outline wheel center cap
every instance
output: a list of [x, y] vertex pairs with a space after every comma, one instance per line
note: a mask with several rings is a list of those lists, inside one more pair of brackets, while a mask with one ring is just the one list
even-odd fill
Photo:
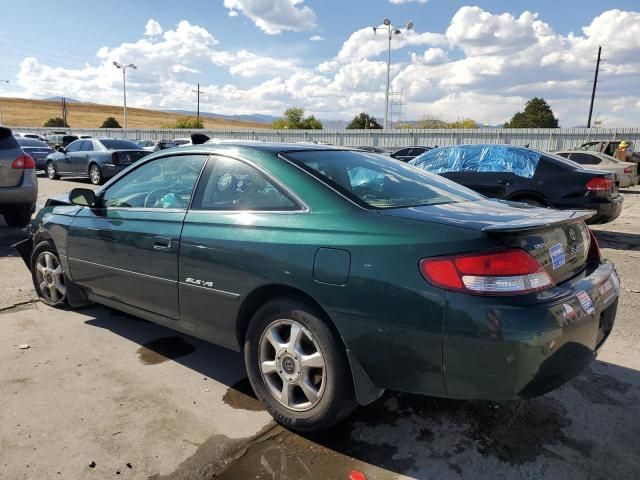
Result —
[[51, 274], [47, 274], [46, 279], [48, 284], [53, 284], [54, 282], [53, 276]]
[[296, 366], [295, 362], [293, 358], [287, 355], [282, 358], [281, 362], [283, 370], [289, 375], [290, 375], [294, 374], [296, 370]]

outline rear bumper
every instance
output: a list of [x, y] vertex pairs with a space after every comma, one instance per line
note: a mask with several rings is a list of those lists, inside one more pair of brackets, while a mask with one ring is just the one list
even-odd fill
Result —
[[104, 178], [110, 178], [114, 176], [129, 167], [131, 165], [120, 165], [108, 164], [100, 165], [101, 172]]
[[560, 386], [578, 374], [593, 359], [611, 331], [616, 313], [620, 284], [612, 264], [606, 262], [550, 290], [534, 296], [532, 300], [478, 297], [458, 294], [447, 294], [447, 308], [443, 341], [443, 364], [446, 396], [452, 398], [498, 400], [511, 400], [539, 396]]
[[25, 170], [21, 184], [14, 187], [0, 187], [0, 207], [22, 205], [35, 206], [37, 200], [38, 186], [35, 170]]
[[586, 208], [596, 210], [597, 214], [586, 222], [590, 224], [607, 223], [617, 219], [622, 211], [624, 198], [620, 195], [608, 202], [600, 203], [591, 203], [586, 205]]

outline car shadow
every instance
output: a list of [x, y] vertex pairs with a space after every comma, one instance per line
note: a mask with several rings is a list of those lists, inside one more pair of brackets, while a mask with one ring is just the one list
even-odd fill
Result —
[[626, 233], [604, 230], [593, 230], [593, 231], [601, 248], [609, 248], [623, 250], [640, 250], [640, 234], [630, 233]]
[[619, 192], [624, 194], [639, 195], [640, 195], [640, 190], [630, 189], [627, 187], [619, 189]]
[[[304, 480], [331, 478], [347, 478], [353, 469], [361, 471], [369, 478], [378, 478], [381, 469], [400, 475], [422, 478], [495, 478], [491, 476], [474, 477], [477, 465], [491, 465], [491, 472], [502, 478], [512, 478], [527, 464], [553, 458], [569, 471], [577, 463], [594, 472], [595, 478], [611, 474], [611, 478], [623, 477], [625, 472], [637, 467], [634, 452], [640, 451], [640, 436], [634, 411], [640, 401], [640, 372], [605, 362], [595, 361], [580, 375], [551, 394], [525, 401], [501, 402], [451, 400], [388, 391], [371, 405], [358, 407], [350, 417], [325, 432], [301, 435], [281, 428], [276, 435], [250, 445], [246, 454], [231, 464], [218, 479], [271, 478], [272, 472], [279, 472], [275, 478], [294, 478]], [[96, 306], [82, 311], [90, 317], [85, 324], [108, 330], [139, 345], [137, 352], [141, 364], [173, 361], [229, 387], [223, 400], [234, 408], [262, 410], [247, 380], [241, 355], [198, 339], [108, 308]], [[618, 434], [630, 440], [621, 446], [620, 461], [612, 468], [595, 459], [608, 450], [607, 442]], [[198, 460], [203, 470], [211, 465], [205, 456]], [[163, 478], [183, 478], [176, 473]]]
[[10, 227], [6, 223], [0, 214], [0, 258], [5, 257], [17, 257], [18, 253], [12, 248], [12, 245], [28, 237], [28, 234], [23, 227], [18, 228]]

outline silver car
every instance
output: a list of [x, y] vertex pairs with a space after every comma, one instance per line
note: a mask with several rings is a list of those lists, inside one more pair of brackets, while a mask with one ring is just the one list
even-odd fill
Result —
[[619, 182], [619, 187], [628, 187], [637, 185], [639, 181], [637, 169], [637, 163], [626, 162], [619, 160], [604, 153], [595, 152], [580, 150], [570, 150], [566, 151], [560, 151], [554, 153], [591, 169], [601, 170], [614, 173], [617, 175]]
[[9, 227], [19, 227], [28, 224], [36, 204], [38, 188], [34, 159], [25, 153], [17, 142], [9, 128], [0, 125], [0, 211]]

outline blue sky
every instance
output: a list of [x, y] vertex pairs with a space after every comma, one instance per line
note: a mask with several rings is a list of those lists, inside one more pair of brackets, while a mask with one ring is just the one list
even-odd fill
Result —
[[0, 79], [10, 79], [10, 84], [0, 83], [0, 94], [38, 98], [61, 95], [103, 103], [119, 103], [121, 80], [111, 61], [135, 62], [140, 68], [131, 74], [129, 103], [140, 107], [193, 109], [192, 86], [199, 81], [205, 91], [202, 109], [222, 113], [280, 113], [288, 106], [301, 106], [322, 118], [345, 119], [365, 110], [380, 116], [384, 108], [385, 58], [384, 41], [367, 28], [389, 17], [398, 25], [413, 19], [415, 30], [394, 39], [392, 78], [394, 91], [404, 91], [406, 118], [437, 117], [446, 120], [469, 116], [489, 125], [504, 122], [533, 95], [547, 97], [564, 127], [584, 124], [596, 47], [602, 42], [607, 60], [603, 66], [602, 84], [595, 110], [604, 126], [640, 125], [640, 5], [637, 0], [600, 1], [542, 0], [536, 2], [484, 0], [469, 2], [446, 0], [195, 0], [146, 2], [115, 0], [103, 2], [23, 0], [4, 7], [0, 39]]

